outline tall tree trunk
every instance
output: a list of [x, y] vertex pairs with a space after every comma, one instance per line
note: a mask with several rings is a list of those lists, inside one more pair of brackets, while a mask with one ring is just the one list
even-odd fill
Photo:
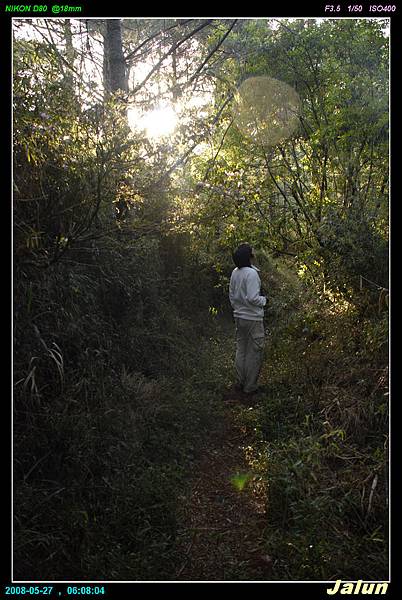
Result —
[[128, 91], [127, 68], [124, 56], [122, 44], [121, 20], [117, 19], [110, 19], [106, 21], [106, 32], [104, 36], [104, 51], [103, 70], [105, 97], [119, 90], [126, 92]]
[[[68, 64], [73, 68], [74, 66], [74, 61], [76, 56], [76, 52], [73, 45], [73, 41], [71, 25], [71, 19], [65, 19], [63, 26], [64, 31], [65, 51], [65, 58]], [[74, 94], [74, 78], [73, 71], [67, 68], [65, 72], [64, 79], [69, 90], [71, 90]]]
[[[126, 135], [128, 127], [127, 108], [128, 76], [128, 71], [123, 51], [121, 21], [120, 19], [108, 19], [106, 23], [104, 39], [103, 77], [104, 87], [104, 101], [106, 105], [109, 98], [118, 92], [122, 92], [122, 96], [119, 101], [110, 114], [114, 124], [115, 133], [119, 132], [122, 137]], [[116, 194], [114, 206], [115, 212], [115, 217], [119, 220], [124, 219], [128, 209], [126, 202], [119, 194], [120, 185], [124, 182], [124, 176], [122, 173], [116, 183], [115, 194]]]

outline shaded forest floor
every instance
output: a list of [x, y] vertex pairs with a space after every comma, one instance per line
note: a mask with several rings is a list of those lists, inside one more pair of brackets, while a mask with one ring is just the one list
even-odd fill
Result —
[[178, 535], [178, 544], [182, 551], [182, 562], [176, 573], [176, 580], [222, 580], [254, 580], [265, 579], [272, 569], [271, 557], [264, 555], [264, 529], [267, 523], [266, 482], [253, 471], [250, 450], [257, 440], [250, 419], [258, 399], [249, 404], [239, 393], [229, 391], [224, 396], [225, 409], [222, 416], [220, 435], [211, 440], [196, 468], [196, 475], [187, 495], [181, 497], [182, 506], [179, 512]]
[[353, 312], [335, 312], [316, 303], [301, 303], [288, 293], [289, 302], [274, 305], [267, 317], [267, 343], [260, 381], [266, 388], [248, 405], [233, 391], [235, 346], [233, 322], [223, 315], [204, 323], [198, 338], [190, 327], [175, 346], [165, 372], [171, 377], [150, 377], [125, 367], [94, 372], [90, 387], [99, 394], [83, 404], [81, 389], [69, 389], [71, 399], [65, 404], [66, 392], [60, 395], [59, 404], [43, 405], [41, 412], [34, 412], [27, 400], [25, 412], [16, 410], [16, 458], [14, 504], [15, 530], [14, 577], [29, 580], [187, 581], [274, 581], [387, 580], [388, 572], [388, 384], [386, 315], [360, 321]]
[[[281, 325], [269, 329], [264, 363], [260, 379], [265, 388], [249, 405], [242, 395], [232, 391], [228, 382], [218, 402], [215, 431], [205, 438], [205, 447], [200, 451], [187, 492], [181, 496], [177, 519], [178, 560], [174, 579], [181, 581], [236, 581], [368, 579], [387, 579], [387, 510], [388, 502], [387, 369], [382, 352], [372, 352], [373, 341], [382, 349], [386, 338], [383, 320], [362, 335], [360, 323], [348, 314], [329, 315], [326, 321], [319, 312], [311, 319], [307, 336], [301, 333], [305, 319], [304, 311], [291, 311]], [[226, 378], [233, 378], [234, 336], [226, 325], [223, 329], [221, 343], [226, 359]]]

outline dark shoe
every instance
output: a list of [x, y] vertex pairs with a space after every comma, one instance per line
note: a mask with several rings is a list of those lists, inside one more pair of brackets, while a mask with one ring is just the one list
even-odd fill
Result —
[[265, 393], [268, 391], [268, 386], [265, 384], [260, 384], [256, 389], [249, 392], [244, 391], [242, 392], [246, 395], [254, 395], [258, 394]]
[[260, 395], [266, 392], [267, 392], [267, 386], [263, 385], [261, 385], [256, 389], [249, 392], [244, 392], [243, 390], [242, 397], [242, 403], [249, 406], [253, 406], [258, 402]]
[[234, 385], [230, 388], [224, 391], [223, 395], [223, 399], [226, 401], [233, 402], [237, 402], [242, 397], [243, 393], [242, 386], [239, 385], [241, 384], [238, 384]]

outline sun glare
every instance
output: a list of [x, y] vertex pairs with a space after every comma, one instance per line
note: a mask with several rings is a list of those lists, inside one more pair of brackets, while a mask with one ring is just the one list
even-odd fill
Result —
[[136, 128], [145, 129], [147, 137], [155, 139], [161, 138], [172, 134], [177, 124], [178, 116], [172, 107], [167, 105], [168, 106], [161, 106], [141, 116], [137, 114], [135, 110], [129, 110], [128, 113], [129, 124], [134, 129]]

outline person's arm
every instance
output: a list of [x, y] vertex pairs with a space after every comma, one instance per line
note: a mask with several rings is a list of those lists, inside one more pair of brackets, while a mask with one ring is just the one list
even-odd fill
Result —
[[230, 279], [229, 290], [229, 297], [230, 303], [232, 306], [233, 309], [233, 273]]
[[250, 273], [247, 279], [247, 299], [249, 303], [255, 306], [262, 307], [266, 306], [267, 300], [266, 296], [260, 295], [260, 279], [257, 271]]

